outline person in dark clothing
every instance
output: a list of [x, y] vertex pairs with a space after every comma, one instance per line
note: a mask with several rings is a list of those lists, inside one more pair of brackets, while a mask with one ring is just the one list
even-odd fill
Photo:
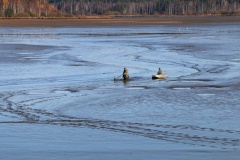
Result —
[[127, 69], [125, 67], [122, 75], [124, 80], [128, 80], [129, 79], [129, 75]]
[[162, 73], [162, 71], [160, 67], [159, 70], [158, 69], [157, 75], [161, 75]]

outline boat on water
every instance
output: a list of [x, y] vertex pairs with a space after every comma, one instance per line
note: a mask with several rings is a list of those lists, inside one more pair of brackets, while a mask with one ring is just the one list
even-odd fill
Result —
[[[164, 79], [168, 77], [168, 75], [166, 74], [161, 74], [159, 75], [155, 74], [157, 75], [152, 75], [152, 79]], [[127, 78], [127, 79], [115, 77], [114, 80], [115, 81], [130, 81], [130, 78]]]
[[120, 79], [115, 77], [114, 80], [115, 81], [130, 81], [130, 78], [127, 79], [121, 78]]
[[152, 79], [163, 79], [168, 77], [168, 75], [166, 74], [161, 74], [159, 75], [152, 75]]

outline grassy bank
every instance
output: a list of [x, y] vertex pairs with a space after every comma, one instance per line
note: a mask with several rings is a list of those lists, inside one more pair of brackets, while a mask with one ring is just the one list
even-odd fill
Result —
[[123, 16], [85, 16], [83, 17], [63, 17], [31, 18], [27, 17], [23, 18], [0, 18], [0, 26], [3, 27], [56, 27], [79, 26], [108, 26], [131, 25], [166, 25], [187, 24], [192, 24], [215, 23], [238, 22], [240, 22], [240, 17], [236, 16], [146, 16], [148, 17], [140, 16], [136, 17], [128, 16], [129, 17]]

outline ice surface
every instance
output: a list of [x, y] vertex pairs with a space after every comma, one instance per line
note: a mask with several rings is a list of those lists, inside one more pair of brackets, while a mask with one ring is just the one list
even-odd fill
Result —
[[[240, 86], [239, 64], [240, 54], [239, 36], [240, 32], [239, 24], [213, 24], [209, 26], [180, 26], [105, 27], [75, 28], [0, 28], [0, 123], [1, 159], [44, 159], [171, 159], [200, 159], [213, 160], [238, 159], [240, 146], [240, 112], [239, 108]], [[157, 73], [159, 67], [168, 75], [168, 79], [158, 80], [152, 80], [151, 75]], [[124, 67], [128, 69], [130, 76], [130, 81], [114, 80], [114, 77], [121, 75]]]

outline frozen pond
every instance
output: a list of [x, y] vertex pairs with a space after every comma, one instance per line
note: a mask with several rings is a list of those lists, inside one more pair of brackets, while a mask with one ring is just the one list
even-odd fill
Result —
[[[0, 28], [0, 135], [1, 146], [0, 151], [1, 158], [6, 159], [107, 159], [167, 159], [172, 160], [179, 159], [190, 160], [195, 159], [216, 160], [239, 160], [240, 154], [240, 72], [240, 23], [218, 24], [205, 25], [146, 26], [118, 27], [62, 28]], [[128, 69], [131, 80], [126, 83], [120, 80], [114, 81], [114, 77], [121, 75], [124, 67]], [[152, 80], [151, 75], [157, 73], [159, 67], [168, 74], [169, 78], [162, 80]]]

